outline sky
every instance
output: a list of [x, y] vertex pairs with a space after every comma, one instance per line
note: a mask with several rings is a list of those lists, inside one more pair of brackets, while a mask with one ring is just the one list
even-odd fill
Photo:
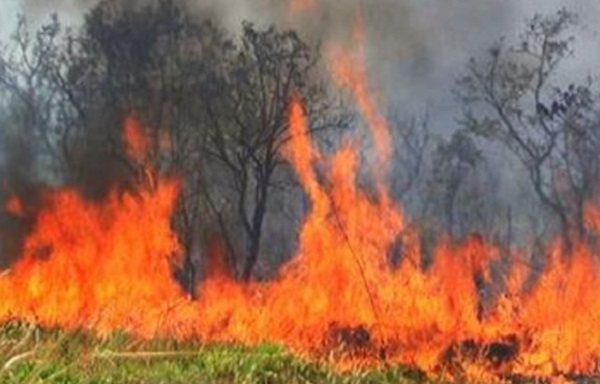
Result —
[[[292, 15], [289, 11], [289, 2], [285, 0], [186, 0], [191, 8], [204, 17], [218, 19], [233, 31], [239, 31], [240, 21], [247, 20], [260, 24], [278, 23], [298, 29], [306, 36], [317, 35], [325, 40], [345, 40], [350, 36], [355, 10], [359, 7], [363, 9], [366, 28], [366, 47], [371, 85], [381, 102], [407, 118], [428, 114], [432, 126], [438, 131], [454, 131], [460, 110], [451, 94], [455, 80], [461, 73], [470, 57], [483, 56], [490, 45], [500, 37], [516, 38], [525, 20], [537, 12], [544, 14], [553, 13], [564, 6], [579, 13], [581, 22], [577, 31], [576, 56], [561, 71], [579, 80], [596, 71], [600, 58], [600, 0], [342, 0], [313, 0], [314, 7], [308, 12]], [[0, 38], [7, 38], [14, 27], [17, 13], [24, 13], [35, 26], [55, 10], [64, 22], [71, 23], [81, 22], [82, 14], [99, 0], [0, 0]]]
[[[457, 106], [452, 100], [451, 91], [454, 81], [470, 57], [483, 54], [488, 46], [503, 35], [515, 37], [525, 19], [537, 12], [552, 13], [564, 5], [578, 12], [581, 18], [581, 27], [578, 31], [577, 56], [564, 70], [580, 78], [594, 71], [600, 61], [600, 46], [597, 42], [600, 34], [600, 0], [594, 0], [421, 0], [314, 0], [315, 7], [309, 12], [291, 17], [285, 0], [188, 0], [191, 7], [204, 15], [219, 19], [234, 30], [245, 19], [260, 23], [282, 22], [300, 29], [307, 34], [316, 33], [327, 37], [343, 38], [350, 35], [354, 10], [360, 6], [364, 10], [367, 33], [367, 53], [373, 88], [390, 104], [404, 114], [422, 114], [427, 110], [436, 121], [450, 124], [456, 114]], [[17, 12], [22, 12], [35, 23], [44, 19], [51, 11], [57, 11], [63, 20], [70, 23], [81, 20], [81, 14], [97, 0], [0, 0], [0, 38], [6, 38], [14, 27]]]
[[4, 40], [10, 33], [10, 32], [14, 27], [15, 22], [15, 18], [19, 8], [19, 0], [0, 0], [0, 37]]

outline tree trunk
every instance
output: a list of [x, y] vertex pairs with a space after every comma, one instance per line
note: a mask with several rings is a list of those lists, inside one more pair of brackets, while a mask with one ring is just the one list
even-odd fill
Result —
[[190, 250], [187, 250], [185, 258], [183, 267], [184, 271], [185, 288], [187, 292], [192, 300], [196, 300], [198, 298], [196, 288], [196, 267], [192, 259]]
[[564, 212], [558, 212], [561, 228], [561, 232], [563, 243], [563, 247], [565, 255], [569, 255], [572, 251], [573, 247], [572, 231], [567, 216]]
[[258, 186], [259, 190], [259, 198], [253, 214], [251, 231], [249, 234], [249, 243], [248, 252], [243, 270], [241, 278], [245, 281], [250, 280], [254, 268], [258, 260], [264, 220], [266, 214], [268, 191], [268, 182], [265, 181]]
[[576, 221], [575, 225], [577, 232], [576, 234], [578, 239], [585, 239], [586, 230], [585, 225], [585, 203], [583, 198], [578, 198], [576, 208]]

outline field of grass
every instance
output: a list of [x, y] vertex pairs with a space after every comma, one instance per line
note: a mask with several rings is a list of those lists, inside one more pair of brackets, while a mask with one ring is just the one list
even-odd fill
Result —
[[325, 364], [300, 360], [280, 346], [266, 345], [251, 348], [234, 345], [218, 345], [206, 346], [192, 342], [181, 343], [167, 340], [141, 341], [124, 334], [117, 334], [105, 339], [100, 339], [85, 332], [65, 332], [58, 330], [44, 330], [34, 326], [22, 324], [8, 324], [0, 327], [0, 383], [6, 384], [39, 383], [50, 383], [73, 384], [77, 383], [104, 384], [137, 383], [143, 384], [174, 383], [339, 383], [424, 383], [428, 381], [420, 374], [400, 367], [390, 367], [378, 370], [337, 373]]

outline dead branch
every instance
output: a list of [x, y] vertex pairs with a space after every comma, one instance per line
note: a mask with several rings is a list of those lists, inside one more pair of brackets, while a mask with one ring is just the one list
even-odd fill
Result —
[[1, 371], [5, 371], [9, 370], [12, 366], [19, 362], [35, 355], [35, 350], [31, 350], [14, 356], [9, 359], [3, 366]]
[[96, 359], [109, 359], [113, 358], [124, 359], [146, 359], [150, 358], [154, 359], [183, 357], [184, 356], [194, 356], [198, 354], [198, 351], [148, 351], [126, 352], [117, 352], [108, 350], [92, 354], [92, 357]]

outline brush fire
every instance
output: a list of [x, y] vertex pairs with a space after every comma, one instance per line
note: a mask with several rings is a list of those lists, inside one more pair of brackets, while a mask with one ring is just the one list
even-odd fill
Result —
[[[357, 18], [352, 50], [330, 43], [326, 48], [327, 67], [333, 83], [356, 108], [367, 128], [376, 158], [365, 166], [361, 139], [342, 140], [327, 150], [316, 143], [304, 94], [292, 93], [285, 103], [285, 119], [289, 137], [277, 152], [291, 168], [309, 203], [297, 230], [295, 254], [268, 280], [240, 279], [232, 270], [225, 236], [212, 236], [202, 255], [203, 276], [193, 281], [194, 300], [174, 275], [183, 266], [188, 253], [172, 223], [186, 184], [181, 174], [163, 172], [150, 160], [156, 139], [135, 112], [123, 120], [121, 134], [126, 160], [138, 168], [133, 187], [123, 188], [115, 184], [102, 199], [89, 199], [76, 187], [47, 187], [37, 193], [34, 205], [15, 193], [4, 201], [4, 216], [31, 222], [21, 244], [19, 257], [0, 274], [0, 323], [22, 321], [70, 330], [87, 329], [101, 336], [124, 330], [141, 338], [166, 337], [210, 343], [233, 342], [252, 346], [265, 342], [282, 344], [299, 355], [329, 362], [339, 370], [395, 364], [413, 367], [429, 375], [461, 380], [498, 381], [520, 378], [573, 378], [597, 376], [600, 356], [600, 279], [597, 248], [586, 239], [600, 236], [600, 208], [587, 201], [582, 211], [585, 239], [568, 241], [557, 235], [538, 250], [547, 260], [539, 266], [531, 262], [525, 246], [504, 247], [477, 232], [458, 240], [441, 234], [433, 249], [424, 249], [422, 227], [413, 222], [391, 191], [393, 154], [391, 123], [385, 118], [369, 85], [363, 46], [366, 42], [362, 18]], [[307, 12], [316, 6], [313, 1], [292, 1], [293, 12]], [[359, 182], [366, 167], [375, 187]]]

